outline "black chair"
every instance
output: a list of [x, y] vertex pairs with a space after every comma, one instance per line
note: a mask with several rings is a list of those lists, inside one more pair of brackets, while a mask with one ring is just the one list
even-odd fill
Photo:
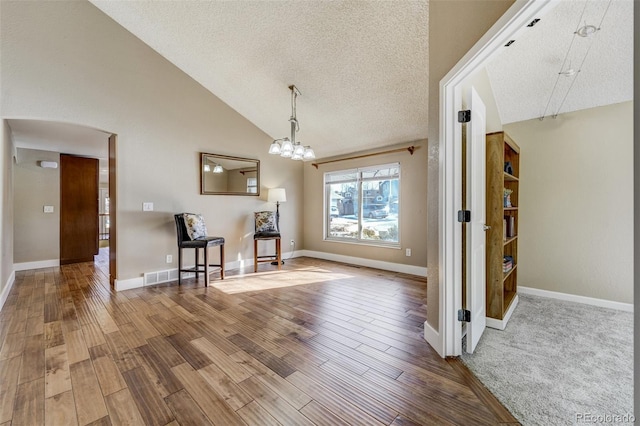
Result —
[[[220, 267], [220, 280], [224, 279], [224, 249], [225, 239], [221, 237], [207, 236], [191, 239], [187, 230], [184, 217], [185, 213], [174, 215], [177, 229], [178, 255], [178, 276], [179, 286], [181, 283], [181, 272], [195, 272], [197, 280], [200, 273], [205, 273], [205, 286], [208, 286], [210, 281], [210, 267]], [[182, 249], [195, 249], [195, 266], [192, 268], [183, 268], [182, 263]], [[208, 255], [209, 247], [220, 246], [220, 264], [210, 264]], [[200, 254], [200, 248], [204, 249], [204, 263], [199, 263]]]
[[[281, 256], [281, 236], [279, 230], [279, 213], [277, 212], [265, 211], [267, 212], [256, 212], [254, 218], [255, 222], [254, 245], [254, 272], [257, 272], [259, 263], [264, 263], [268, 262], [272, 264], [277, 264], [278, 270], [281, 270], [282, 261]], [[267, 240], [275, 240], [275, 254], [258, 256], [258, 241], [264, 241]], [[262, 227], [258, 222], [258, 215], [271, 213], [275, 218], [275, 225], [273, 226]]]

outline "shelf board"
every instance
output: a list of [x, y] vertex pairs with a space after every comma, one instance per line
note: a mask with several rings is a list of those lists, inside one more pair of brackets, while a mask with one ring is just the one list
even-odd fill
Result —
[[517, 267], [517, 263], [516, 265], [514, 265], [510, 271], [506, 273], [504, 273], [503, 280], [503, 281], [507, 279], [513, 272]]
[[506, 291], [505, 289], [504, 298], [504, 306], [505, 308], [504, 310], [506, 313], [509, 309], [511, 304], [515, 298], [517, 292], [513, 291]]
[[518, 209], [517, 205], [512, 207], [503, 207], [504, 211], [517, 211]]
[[519, 178], [512, 175], [506, 172], [504, 172], [504, 180], [507, 181], [519, 181]]
[[515, 240], [516, 240], [518, 236], [517, 235], [512, 237], [506, 239], [505, 241], [504, 239], [504, 243], [503, 245], [505, 246], [509, 244]]

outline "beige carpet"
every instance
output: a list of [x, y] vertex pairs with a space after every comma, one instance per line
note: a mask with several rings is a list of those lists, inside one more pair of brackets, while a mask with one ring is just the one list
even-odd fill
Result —
[[537, 425], [604, 424], [631, 424], [633, 412], [633, 314], [594, 306], [520, 294], [520, 302], [504, 331], [487, 328], [474, 354], [461, 357], [469, 368], [483, 382], [523, 425]]

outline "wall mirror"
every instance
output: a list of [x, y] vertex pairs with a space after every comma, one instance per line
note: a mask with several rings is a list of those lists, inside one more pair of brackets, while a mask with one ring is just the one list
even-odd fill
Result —
[[201, 194], [216, 195], [245, 195], [258, 196], [260, 189], [260, 161], [252, 159], [220, 155], [205, 153], [201, 153], [201, 162], [200, 166], [201, 180]]

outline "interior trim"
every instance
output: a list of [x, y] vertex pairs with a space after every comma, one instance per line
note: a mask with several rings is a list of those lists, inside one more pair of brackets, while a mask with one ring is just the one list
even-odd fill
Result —
[[0, 295], [0, 311], [1, 311], [6, 301], [15, 281], [15, 269], [9, 276], [7, 281], [1, 294]]
[[560, 300], [575, 302], [595, 306], [618, 310], [628, 312], [634, 312], [634, 305], [631, 303], [625, 303], [595, 298], [564, 293], [528, 287], [518, 286], [518, 292], [522, 294], [526, 294]]
[[49, 260], [45, 260], [28, 262], [18, 263], [14, 264], [14, 271], [20, 271], [27, 270], [44, 268], [53, 267], [60, 267], [60, 259], [51, 259]]

